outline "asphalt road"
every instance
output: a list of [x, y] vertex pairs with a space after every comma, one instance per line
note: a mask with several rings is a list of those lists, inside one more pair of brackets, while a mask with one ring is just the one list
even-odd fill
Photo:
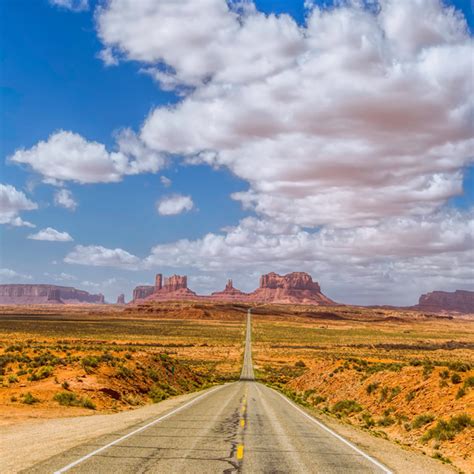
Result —
[[241, 381], [214, 388], [198, 395], [190, 401], [162, 416], [115, 436], [93, 441], [89, 444], [79, 446], [32, 468], [27, 472], [46, 473], [159, 473], [229, 473], [234, 472], [257, 473], [390, 473], [387, 468], [327, 428], [279, 393], [255, 381], [251, 353], [251, 315], [249, 310], [247, 317], [246, 341]]

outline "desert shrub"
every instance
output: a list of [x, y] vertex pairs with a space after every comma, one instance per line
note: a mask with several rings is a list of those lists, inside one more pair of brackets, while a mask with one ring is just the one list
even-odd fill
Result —
[[429, 414], [421, 414], [416, 417], [413, 421], [411, 425], [412, 428], [416, 429], [421, 427], [427, 424], [432, 422], [435, 419], [433, 415]]
[[466, 372], [470, 370], [471, 368], [470, 364], [465, 362], [456, 361], [448, 364], [448, 368], [451, 370], [458, 372]]
[[321, 403], [326, 401], [327, 400], [326, 397], [318, 395], [319, 396], [314, 397], [312, 401], [314, 405], [317, 405]]
[[395, 398], [401, 391], [401, 388], [398, 386], [391, 388], [390, 394], [388, 398], [388, 401], [392, 401], [394, 397]]
[[385, 426], [383, 427], [389, 426], [395, 423], [395, 419], [389, 416], [385, 416], [378, 420], [377, 424], [380, 426]]
[[299, 361], [295, 362], [295, 367], [303, 368], [307, 366], [306, 365], [303, 360], [297, 360]]
[[450, 459], [444, 456], [438, 451], [431, 456], [435, 459], [437, 459], [445, 463], [451, 464], [452, 462]]
[[22, 376], [27, 374], [27, 371], [23, 369], [17, 371], [17, 376]]
[[369, 384], [366, 389], [366, 390], [369, 395], [376, 391], [378, 388], [380, 384], [379, 382], [375, 382], [370, 384]]
[[53, 399], [59, 403], [60, 405], [67, 406], [76, 406], [79, 404], [79, 400], [75, 394], [71, 392], [61, 392], [54, 395]]
[[51, 366], [41, 366], [38, 370], [38, 371], [32, 373], [28, 379], [31, 381], [36, 381], [44, 379], [52, 375], [55, 369]]
[[453, 373], [451, 377], [451, 381], [453, 384], [457, 384], [461, 383], [462, 380], [460, 375], [457, 373]]
[[474, 387], [474, 376], [469, 376], [471, 377], [466, 378], [463, 385], [464, 385], [465, 388], [469, 388]]
[[129, 378], [133, 377], [133, 371], [129, 368], [128, 367], [123, 365], [119, 365], [117, 368], [117, 376], [121, 378]]
[[307, 399], [316, 393], [316, 390], [314, 389], [309, 389], [304, 391], [302, 396], [303, 396], [304, 399]]
[[81, 359], [81, 365], [88, 374], [93, 368], [97, 368], [98, 367], [100, 362], [98, 358], [94, 356], [86, 356]]
[[131, 360], [132, 358], [133, 357], [131, 353], [127, 353], [123, 356], [128, 360]]
[[366, 428], [370, 428], [374, 426], [375, 426], [376, 423], [375, 422], [370, 414], [371, 413], [363, 413], [361, 417], [364, 423], [363, 427], [364, 426]]
[[347, 416], [353, 413], [362, 411], [362, 407], [354, 400], [343, 400], [336, 402], [333, 406], [331, 411], [336, 414], [340, 415]]
[[387, 398], [389, 392], [389, 388], [388, 387], [384, 387], [381, 389], [380, 396], [380, 402], [384, 402]]
[[450, 372], [447, 370], [442, 370], [439, 374], [440, 378], [445, 380], [449, 378]]
[[14, 383], [18, 382], [19, 378], [15, 375], [12, 374], [8, 376], [8, 382], [10, 383]]
[[135, 406], [141, 405], [142, 403], [142, 402], [139, 396], [131, 394], [128, 394], [123, 397], [123, 400], [130, 405]]
[[411, 390], [405, 397], [406, 401], [408, 402], [412, 401], [415, 397], [416, 396], [416, 392], [415, 390]]
[[422, 440], [427, 441], [433, 439], [437, 441], [441, 441], [452, 440], [455, 436], [466, 428], [474, 426], [474, 421], [468, 414], [461, 414], [452, 417], [450, 420], [440, 420], [434, 427], [430, 429], [423, 435]]
[[86, 397], [85, 397], [80, 400], [80, 402], [81, 406], [85, 408], [95, 410], [96, 408], [95, 404], [94, 404], [90, 398]]
[[22, 403], [30, 405], [39, 402], [39, 399], [35, 397], [29, 392], [27, 392], [27, 393], [23, 395]]
[[68, 381], [63, 381], [61, 385], [63, 389], [68, 390], [70, 387], [70, 385]]
[[153, 402], [157, 403], [169, 397], [168, 396], [168, 395], [163, 389], [156, 385], [155, 385], [149, 390], [148, 395]]
[[463, 387], [461, 387], [456, 394], [455, 399], [457, 399], [461, 398], [467, 394], [466, 389]]
[[158, 372], [154, 369], [153, 368], [149, 368], [147, 372], [148, 377], [151, 378], [152, 381], [156, 382], [159, 380], [159, 376]]

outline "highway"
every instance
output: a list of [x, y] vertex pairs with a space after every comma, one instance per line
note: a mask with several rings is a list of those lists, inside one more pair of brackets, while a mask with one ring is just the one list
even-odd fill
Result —
[[236, 473], [391, 473], [389, 469], [326, 427], [279, 393], [255, 381], [252, 361], [251, 340], [251, 310], [247, 315], [245, 347], [241, 377], [238, 382], [217, 387], [197, 395], [190, 401], [156, 419], [147, 422], [124, 433], [79, 446], [32, 468], [27, 472], [86, 473]]

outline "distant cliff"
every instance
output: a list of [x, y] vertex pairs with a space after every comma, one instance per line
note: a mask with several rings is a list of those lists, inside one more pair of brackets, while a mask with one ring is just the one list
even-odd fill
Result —
[[415, 308], [423, 311], [444, 312], [442, 311], [449, 312], [474, 313], [474, 291], [461, 290], [457, 290], [453, 292], [435, 291], [422, 295], [419, 299], [419, 303]]
[[0, 304], [75, 304], [82, 303], [105, 304], [104, 297], [102, 294], [91, 294], [85, 291], [70, 287], [59, 286], [46, 284], [4, 284], [0, 286]]

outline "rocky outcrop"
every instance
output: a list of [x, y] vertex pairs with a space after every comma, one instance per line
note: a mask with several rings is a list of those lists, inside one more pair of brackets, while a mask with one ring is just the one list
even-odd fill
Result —
[[173, 275], [164, 279], [164, 284], [162, 274], [157, 274], [155, 278], [155, 286], [140, 286], [135, 288], [133, 292], [133, 302], [142, 301], [169, 300], [178, 299], [195, 299], [199, 298], [196, 293], [187, 288], [187, 276]]
[[263, 275], [260, 279], [260, 287], [249, 295], [249, 299], [256, 302], [275, 303], [281, 303], [329, 305], [336, 304], [323, 294], [319, 284], [313, 281], [310, 274], [303, 272], [295, 272], [284, 275], [280, 275], [273, 272]]
[[141, 300], [146, 298], [154, 293], [156, 287], [152, 286], [147, 286], [143, 285], [141, 286], [137, 286], [133, 291], [133, 301]]
[[125, 296], [123, 293], [121, 294], [117, 297], [117, 301], [116, 304], [120, 305], [124, 305], [125, 303]]
[[461, 290], [457, 290], [453, 292], [436, 291], [422, 295], [419, 299], [419, 304], [415, 308], [423, 311], [442, 312], [474, 313], [474, 291]]
[[210, 295], [212, 299], [216, 299], [222, 301], [243, 301], [249, 295], [233, 287], [233, 283], [231, 279], [229, 279], [226, 285], [224, 290], [219, 292], [214, 292]]
[[85, 291], [76, 289], [77, 288], [43, 284], [5, 284], [0, 286], [0, 304], [78, 304], [82, 303], [99, 304], [105, 304], [104, 297], [102, 294], [91, 294]]
[[173, 275], [163, 280], [165, 281], [161, 291], [166, 292], [175, 292], [181, 290], [187, 290], [187, 276]]
[[296, 272], [281, 276], [273, 272], [260, 277], [260, 288], [249, 294], [241, 291], [233, 287], [232, 280], [228, 280], [224, 290], [219, 292], [215, 292], [208, 296], [199, 296], [187, 287], [187, 276], [174, 275], [163, 280], [162, 274], [156, 275], [155, 286], [141, 286], [134, 289], [133, 296], [133, 302], [146, 301], [156, 301], [188, 299], [202, 299], [220, 301], [228, 301], [256, 303], [281, 303], [327, 305], [336, 304], [323, 294], [318, 283], [313, 281], [309, 274], [302, 272]]

